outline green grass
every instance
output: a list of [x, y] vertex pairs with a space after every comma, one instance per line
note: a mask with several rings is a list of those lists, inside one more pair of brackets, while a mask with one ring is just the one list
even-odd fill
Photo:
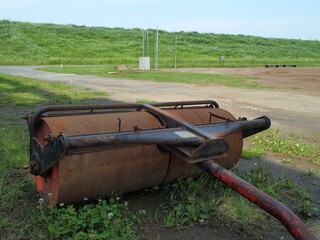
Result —
[[169, 201], [162, 206], [162, 210], [164, 217], [164, 222], [165, 226], [169, 227], [176, 226], [192, 225], [203, 222], [209, 218], [216, 211], [221, 200], [217, 200], [215, 193], [211, 190], [210, 192], [210, 186], [213, 187], [212, 181], [213, 179], [203, 173], [201, 176], [195, 179], [191, 178], [183, 179], [178, 179], [176, 183], [166, 186], [165, 191], [168, 191], [169, 197]]
[[105, 200], [101, 200], [96, 204], [85, 204], [84, 206], [76, 207], [71, 205], [64, 208], [53, 208], [47, 216], [43, 215], [43, 220], [47, 222], [50, 235], [54, 238], [65, 239], [134, 239], [140, 239], [141, 235], [137, 233], [137, 227], [140, 222], [141, 224], [140, 212], [133, 213], [129, 210], [128, 205], [120, 201], [116, 201], [115, 198], [111, 198], [107, 201]]
[[0, 173], [0, 239], [41, 239], [48, 238], [50, 233], [47, 229], [47, 224], [42, 218], [37, 207], [37, 195], [34, 183], [28, 175], [29, 147], [28, 131], [25, 123], [21, 118], [27, 114], [34, 111], [37, 106], [47, 104], [84, 104], [93, 99], [102, 99], [108, 93], [91, 91], [81, 88], [67, 85], [60, 83], [55, 83], [43, 82], [33, 79], [1, 74], [0, 77]]
[[[274, 219], [271, 219], [269, 215], [249, 201], [227, 187], [207, 174], [201, 174], [194, 178], [179, 179], [175, 183], [162, 187], [169, 193], [169, 201], [162, 203], [161, 210], [164, 223], [167, 226], [182, 228], [188, 226], [199, 225], [210, 225], [212, 221], [222, 222], [226, 221], [231, 225], [236, 222], [241, 224], [242, 233], [257, 239], [263, 239], [264, 232], [260, 232], [266, 225], [275, 226], [279, 223]], [[267, 169], [259, 166], [253, 166], [251, 170], [247, 172], [239, 170], [233, 170], [241, 177], [282, 202], [289, 207], [295, 212], [311, 217], [318, 211], [310, 201], [310, 196], [306, 189], [297, 186], [289, 179], [280, 178], [276, 180]]]
[[[281, 132], [277, 129], [273, 129], [253, 136], [251, 144], [244, 148], [242, 155], [242, 157], [249, 158], [259, 158], [263, 155], [267, 153], [273, 153], [278, 154], [281, 156], [288, 156], [292, 158], [302, 158], [306, 159], [315, 164], [320, 165], [320, 141], [316, 141], [315, 143], [311, 143], [304, 141], [301, 142], [302, 137], [297, 138], [296, 134], [292, 135], [285, 134]], [[284, 162], [288, 162], [288, 160], [284, 160]]]
[[[197, 84], [206, 84], [213, 83], [226, 86], [233, 87], [239, 87], [259, 89], [272, 89], [275, 87], [261, 85], [258, 78], [252, 77], [240, 76], [226, 75], [214, 74], [192, 73], [175, 72], [143, 71], [136, 71], [132, 70], [120, 71], [115, 68], [117, 67], [108, 66], [106, 67], [67, 67], [59, 68], [55, 67], [45, 68], [39, 68], [38, 70], [61, 73], [68, 73], [84, 75], [93, 75], [123, 79], [144, 80], [154, 81], [159, 82], [175, 82]], [[110, 74], [110, 72], [115, 72], [118, 74]]]
[[[139, 58], [142, 54], [142, 29], [136, 29], [92, 27], [70, 25], [40, 24], [2, 20], [0, 24], [0, 37], [1, 41], [0, 52], [0, 65], [79, 64], [126, 64], [136, 66]], [[320, 66], [320, 42], [304, 40], [267, 38], [250, 36], [188, 32], [168, 32], [159, 30], [159, 67], [174, 67], [174, 47], [175, 37], [178, 36], [177, 67], [220, 67], [219, 56], [226, 56], [224, 67], [235, 67], [262, 66], [266, 64], [296, 64], [300, 66]], [[153, 67], [155, 33], [155, 29], [149, 29], [148, 50]]]
[[61, 83], [55, 83], [43, 82], [36, 80], [28, 78], [24, 78], [17, 76], [8, 75], [0, 74], [0, 106], [34, 106], [41, 103], [42, 105], [55, 104], [71, 104], [76, 101], [82, 103], [80, 102], [84, 100], [92, 97], [101, 96], [106, 96], [109, 94], [105, 92], [92, 91], [85, 88], [79, 87], [75, 87]]
[[[34, 111], [44, 104], [59, 104], [63, 103], [84, 104], [94, 102], [99, 103], [105, 101], [100, 92], [92, 92], [86, 89], [66, 85], [40, 81], [16, 76], [0, 75], [2, 84], [0, 90], [1, 98], [0, 113], [0, 239], [140, 239], [144, 238], [143, 227], [150, 221], [155, 221], [158, 228], [169, 227], [181, 228], [198, 225], [215, 226], [230, 225], [230, 231], [236, 234], [244, 234], [244, 239], [256, 239], [268, 235], [277, 236], [277, 232], [281, 230], [280, 224], [248, 201], [226, 187], [221, 183], [204, 174], [192, 178], [180, 179], [176, 182], [162, 187], [155, 186], [151, 190], [142, 192], [137, 200], [127, 195], [119, 199], [115, 197], [88, 204], [49, 209], [42, 208], [42, 202], [37, 195], [34, 182], [28, 174], [29, 148], [28, 130], [25, 123], [21, 118], [26, 114]], [[295, 186], [290, 180], [276, 179], [267, 171], [259, 167], [254, 167], [251, 171], [245, 172], [236, 169], [237, 174], [282, 201], [297, 213], [301, 213], [311, 219], [316, 211], [310, 195], [307, 190]], [[141, 201], [157, 202], [159, 197], [161, 193], [162, 199], [159, 206], [147, 211], [141, 209]], [[140, 203], [140, 207], [130, 207], [135, 201]], [[28, 93], [31, 98], [18, 97], [24, 93]]]
[[[24, 237], [30, 238], [31, 234], [36, 232], [40, 235], [45, 232], [46, 226], [39, 218], [38, 211], [36, 208], [37, 195], [33, 184], [27, 174], [26, 169], [28, 165], [28, 137], [27, 130], [24, 125], [21, 124], [19, 120], [11, 120], [10, 124], [7, 123], [8, 119], [3, 120], [1, 116], [0, 118], [0, 174], [0, 239], [21, 239]], [[12, 115], [18, 115], [17, 113]]]

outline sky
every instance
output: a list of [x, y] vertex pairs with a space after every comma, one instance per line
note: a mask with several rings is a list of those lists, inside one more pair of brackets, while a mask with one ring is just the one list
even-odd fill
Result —
[[152, 29], [158, 28], [172, 32], [185, 31], [195, 31], [203, 33], [234, 34], [240, 34], [267, 37], [312, 40], [320, 40], [320, 0], [218, 0], [113, 0], [0, 0], [0, 19], [40, 23], [72, 24], [90, 26], [114, 27]]

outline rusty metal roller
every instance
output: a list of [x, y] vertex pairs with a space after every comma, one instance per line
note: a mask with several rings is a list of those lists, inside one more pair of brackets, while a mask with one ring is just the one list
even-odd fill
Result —
[[[169, 182], [179, 177], [191, 175], [194, 171], [200, 171], [194, 165], [190, 164], [156, 144], [162, 137], [158, 137], [153, 144], [139, 144], [138, 142], [89, 147], [85, 146], [71, 150], [51, 166], [47, 171], [43, 171], [35, 177], [38, 190], [51, 204], [62, 203], [66, 204], [82, 202], [84, 198], [93, 199], [106, 196], [111, 193], [124, 193], [142, 189]], [[141, 106], [134, 104], [132, 105], [109, 105], [104, 108], [114, 110], [107, 112], [92, 112], [93, 106], [88, 106], [89, 111], [83, 112], [46, 115], [38, 114], [37, 118], [30, 127], [37, 142], [44, 147], [62, 134], [74, 136], [83, 136], [107, 133], [123, 133], [132, 132], [137, 133], [147, 130], [156, 130], [161, 131], [166, 129], [167, 123], [162, 121], [159, 117], [145, 110], [135, 110]], [[210, 101], [206, 106], [185, 108], [183, 104], [178, 109], [173, 103], [174, 108], [165, 108], [164, 111], [176, 117], [193, 125], [224, 122], [228, 119], [232, 121], [236, 120], [228, 111], [215, 107]], [[236, 164], [242, 151], [242, 133], [239, 129], [226, 137], [229, 148], [225, 153], [215, 157], [215, 161], [228, 169]], [[182, 129], [175, 131], [176, 135], [186, 139], [193, 134]], [[55, 106], [39, 110], [42, 111], [59, 111], [68, 110], [63, 106], [59, 107]], [[32, 164], [42, 160], [33, 158]], [[35, 149], [31, 151], [31, 156], [36, 154]], [[87, 139], [83, 138], [83, 145]], [[164, 106], [173, 105], [169, 104], [163, 104]], [[188, 148], [194, 146], [184, 146]], [[87, 140], [89, 144], [91, 140]]]
[[[189, 176], [202, 169], [220, 180], [280, 220], [296, 239], [305, 239], [299, 236], [313, 236], [293, 213], [279, 202], [274, 207], [272, 203], [265, 204], [258, 189], [229, 173], [226, 169], [232, 168], [238, 161], [242, 151], [243, 139], [269, 128], [271, 123], [269, 118], [265, 117], [249, 120], [243, 118], [237, 119], [230, 113], [222, 108], [214, 101], [189, 101], [160, 103], [69, 106], [51, 106], [43, 107], [34, 114], [27, 116], [30, 138], [30, 172], [36, 176], [37, 189], [49, 205], [55, 205], [59, 203], [72, 204], [107, 196], [113, 193], [126, 193], [170, 182], [179, 177]], [[301, 232], [296, 230], [301, 227]]]

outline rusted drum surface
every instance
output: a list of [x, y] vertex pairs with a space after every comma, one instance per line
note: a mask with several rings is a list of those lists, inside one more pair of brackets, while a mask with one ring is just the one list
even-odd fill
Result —
[[[82, 202], [86, 198], [94, 200], [99, 197], [104, 197], [112, 193], [124, 193], [142, 189], [172, 181], [178, 177], [190, 175], [198, 169], [180, 159], [165, 152], [161, 152], [156, 145], [121, 145], [107, 147], [100, 151], [89, 151], [65, 156], [42, 176], [36, 176], [37, 189], [50, 204], [63, 203], [68, 204]], [[163, 128], [162, 123], [150, 113], [143, 111], [139, 112], [129, 111], [127, 112], [115, 112], [68, 116], [46, 117], [42, 118], [37, 127], [37, 138], [42, 144], [46, 144], [44, 137], [50, 133], [57, 137], [60, 133], [74, 135], [80, 135], [126, 131], [132, 131], [135, 125], [142, 129], [152, 129]], [[223, 109], [215, 108], [194, 108], [190, 109], [175, 109], [166, 111], [192, 124], [205, 124], [209, 123], [210, 112], [223, 117], [234, 119], [232, 115]], [[231, 134], [225, 138], [230, 147], [227, 157], [213, 159], [226, 168], [231, 168], [239, 159], [242, 149], [242, 134], [240, 132]], [[211, 122], [224, 122], [221, 118], [212, 117]]]

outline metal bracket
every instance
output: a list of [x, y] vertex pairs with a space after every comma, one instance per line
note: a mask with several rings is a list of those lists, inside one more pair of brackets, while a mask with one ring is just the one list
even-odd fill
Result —
[[34, 150], [31, 152], [30, 159], [30, 172], [35, 175], [39, 175], [43, 173], [49, 169], [53, 164], [59, 160], [65, 155], [66, 155], [68, 148], [67, 144], [63, 135], [61, 135], [51, 141], [50, 140], [46, 146], [41, 145], [36, 138], [32, 138], [31, 141], [31, 148]]

